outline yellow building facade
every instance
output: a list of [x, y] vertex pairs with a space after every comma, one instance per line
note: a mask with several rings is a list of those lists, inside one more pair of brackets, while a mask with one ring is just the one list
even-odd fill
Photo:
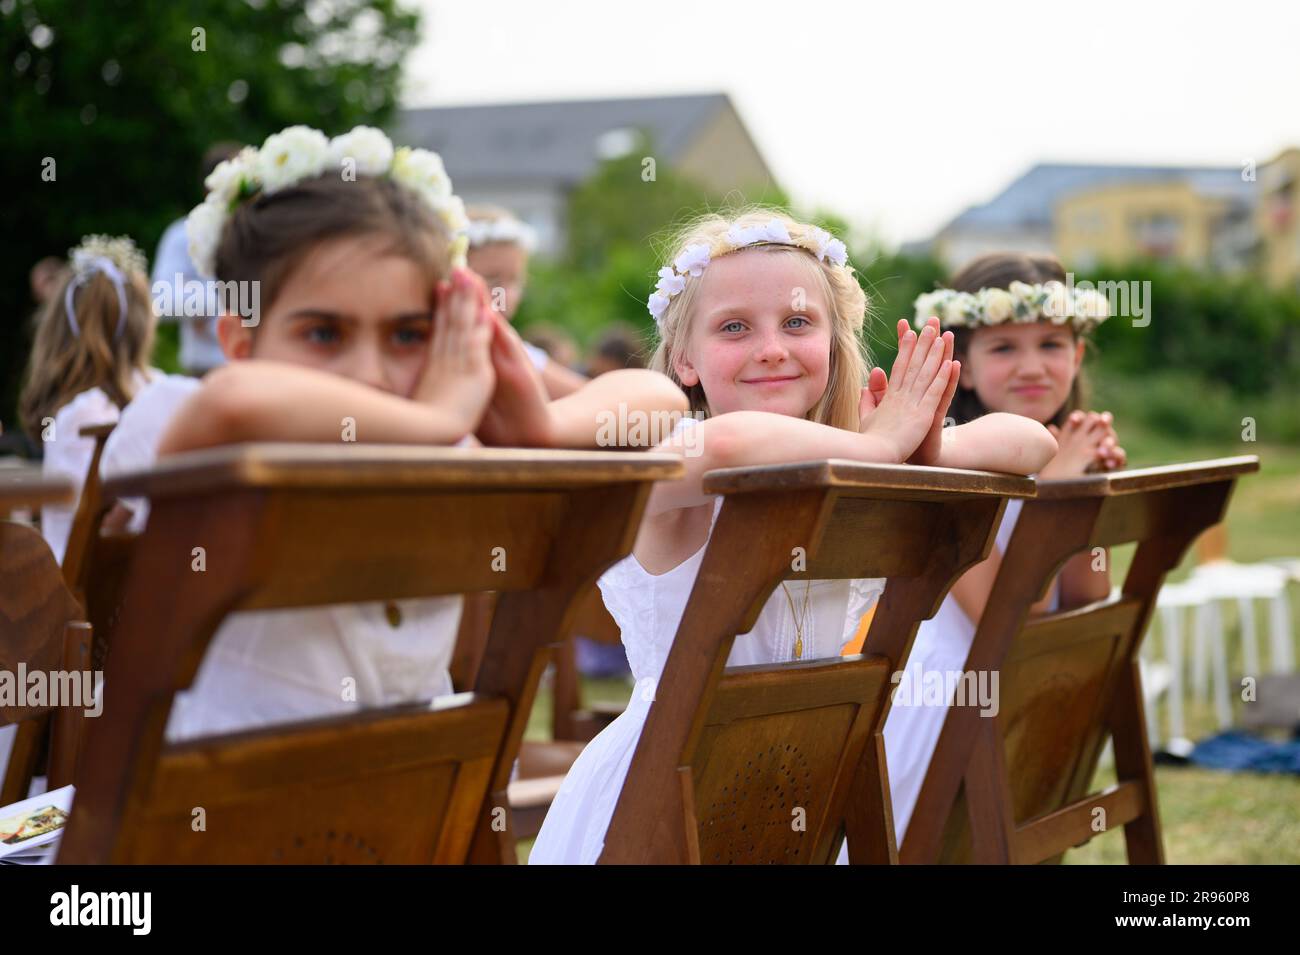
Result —
[[1212, 264], [1216, 236], [1228, 226], [1236, 206], [1227, 198], [1202, 194], [1184, 180], [1115, 183], [1074, 193], [1059, 200], [1053, 212], [1053, 244], [1064, 262], [1086, 268], [1102, 260], [1123, 261], [1139, 258], [1166, 259], [1203, 267]]
[[1272, 286], [1300, 287], [1300, 147], [1286, 150], [1257, 170], [1258, 201], [1255, 208], [1255, 230], [1259, 238], [1258, 260], [1260, 272]]

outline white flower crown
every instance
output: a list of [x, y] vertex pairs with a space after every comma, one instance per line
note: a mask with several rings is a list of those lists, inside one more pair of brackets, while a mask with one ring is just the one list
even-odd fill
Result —
[[1088, 331], [1105, 321], [1110, 315], [1109, 305], [1105, 297], [1093, 289], [1078, 289], [1057, 281], [1035, 284], [1012, 281], [1007, 289], [985, 288], [973, 293], [942, 289], [920, 295], [915, 301], [914, 325], [919, 331], [930, 317], [938, 317], [943, 328], [965, 327], [970, 328], [1007, 322], [1032, 323], [1044, 318], [1060, 326], [1071, 322], [1078, 331]]
[[470, 219], [467, 227], [468, 244], [471, 249], [495, 243], [504, 243], [517, 245], [530, 253], [536, 248], [536, 232], [530, 225], [512, 217], [490, 219]]
[[74, 274], [79, 276], [98, 270], [96, 259], [107, 259], [124, 273], [148, 271], [147, 258], [129, 236], [110, 236], [102, 234], [85, 235], [77, 247], [69, 250], [69, 259]]
[[416, 193], [443, 222], [452, 238], [452, 265], [463, 265], [467, 246], [465, 209], [462, 200], [453, 194], [451, 182], [438, 153], [407, 147], [396, 148], [381, 130], [361, 125], [345, 134], [330, 139], [316, 129], [298, 124], [267, 137], [261, 148], [246, 147], [234, 157], [219, 164], [204, 182], [209, 192], [204, 201], [190, 212], [186, 224], [191, 259], [202, 276], [214, 276], [216, 252], [225, 223], [241, 201], [259, 193], [268, 195], [328, 171], [343, 170], [346, 159], [354, 162], [351, 171], [360, 176], [386, 176]]
[[113, 285], [118, 305], [118, 320], [115, 327], [114, 341], [120, 340], [125, 330], [128, 308], [126, 285], [132, 272], [147, 273], [147, 259], [131, 239], [126, 236], [111, 237], [103, 234], [92, 234], [84, 237], [78, 246], [68, 251], [73, 274], [64, 291], [64, 307], [66, 320], [74, 337], [81, 337], [81, 327], [76, 314], [75, 303], [77, 290], [96, 274], [104, 274]]
[[[785, 223], [781, 219], [774, 218], [766, 222], [746, 227], [734, 223], [727, 231], [724, 244], [716, 254], [720, 256], [754, 245], [781, 245], [804, 249], [815, 255], [819, 261], [825, 261], [839, 267], [847, 267], [847, 250], [844, 243], [819, 227], [806, 227], [797, 239], [791, 237]], [[647, 303], [648, 310], [658, 324], [662, 324], [662, 317], [672, 298], [684, 290], [687, 276], [699, 278], [711, 260], [711, 249], [707, 243], [698, 243], [686, 247], [671, 265], [658, 270], [659, 279]]]

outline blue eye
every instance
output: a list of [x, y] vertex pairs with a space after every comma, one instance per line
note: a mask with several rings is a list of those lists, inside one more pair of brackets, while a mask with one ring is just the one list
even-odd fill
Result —
[[338, 329], [331, 325], [321, 324], [310, 326], [306, 329], [304, 336], [309, 343], [320, 345], [336, 344], [340, 339]]
[[744, 327], [742, 322], [736, 321], [731, 321], [722, 326], [721, 330], [724, 332], [734, 331], [736, 332], [743, 331]]
[[429, 335], [427, 329], [419, 326], [408, 326], [410, 327], [400, 328], [394, 332], [394, 338], [399, 346], [418, 345], [425, 343], [428, 339]]
[[812, 325], [807, 317], [800, 315], [794, 316], [787, 320], [787, 325], [794, 322], [799, 322], [803, 324], [794, 326], [795, 327], [803, 327]]

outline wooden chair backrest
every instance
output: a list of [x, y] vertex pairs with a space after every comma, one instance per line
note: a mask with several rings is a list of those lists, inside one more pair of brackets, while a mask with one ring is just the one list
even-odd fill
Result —
[[[105, 498], [149, 497], [149, 525], [134, 546], [110, 627], [104, 713], [93, 725], [78, 773], [78, 797], [59, 855], [60, 862], [277, 861], [372, 858], [393, 861], [515, 861], [505, 791], [549, 645], [562, 634], [577, 595], [609, 565], [630, 551], [650, 484], [681, 473], [677, 457], [597, 453], [266, 444], [220, 448], [168, 458], [153, 470], [104, 482]], [[474, 693], [433, 709], [400, 707], [171, 745], [163, 744], [165, 726], [175, 692], [190, 685], [216, 627], [232, 612], [467, 593], [492, 589], [501, 594]], [[198, 808], [211, 811], [203, 831], [192, 825]], [[191, 569], [201, 547], [207, 570]], [[251, 811], [261, 820], [249, 829], [244, 816]]]
[[[1222, 520], [1236, 478], [1259, 469], [1256, 457], [1240, 457], [1039, 483], [1037, 498], [1024, 504], [972, 644], [965, 670], [999, 674], [999, 703], [996, 715], [982, 716], [975, 706], [950, 707], [902, 847], [903, 862], [1041, 862], [1104, 831], [1124, 824], [1129, 862], [1158, 863], [1164, 860], [1138, 663], [1138, 649], [1163, 581], [1200, 534]], [[1029, 608], [1047, 592], [1065, 560], [1077, 552], [1137, 542], [1136, 552], [1120, 592], [1106, 600], [1029, 618]], [[1088, 793], [1106, 737], [1113, 737], [1117, 783], [1101, 794]]]
[[[920, 621], [934, 614], [954, 579], [988, 552], [1007, 497], [1032, 495], [1032, 480], [978, 472], [827, 461], [715, 472], [705, 477], [705, 491], [726, 496], [651, 707], [605, 841], [601, 862], [833, 862], [846, 826], [854, 861], [887, 861], [896, 857], [881, 734], [889, 703], [890, 674], [903, 666]], [[868, 635], [865, 655], [723, 670], [734, 641], [751, 630], [773, 590], [785, 579], [880, 578], [889, 579]]]
[[74, 594], [84, 603], [90, 554], [95, 546], [104, 509], [100, 464], [107, 439], [116, 426], [112, 422], [80, 428], [80, 436], [93, 439], [95, 445], [73, 519], [64, 553], [63, 568], [65, 579]]
[[[50, 789], [70, 783], [71, 759], [75, 759], [77, 733], [83, 709], [62, 698], [63, 690], [80, 688], [88, 673], [81, 653], [88, 642], [82, 609], [65, 585], [57, 560], [40, 533], [30, 526], [0, 520], [0, 670], [12, 682], [10, 689], [25, 691], [35, 686], [27, 681], [30, 674], [42, 673], [43, 702], [0, 706], [0, 725], [18, 724], [20, 732], [15, 739], [0, 790], [0, 806], [25, 798], [41, 757], [42, 732], [32, 732], [38, 725], [41, 729], [52, 714], [56, 716], [52, 752], [55, 756], [47, 767]], [[57, 687], [60, 698], [56, 701], [50, 696]], [[93, 688], [93, 678], [80, 699]]]

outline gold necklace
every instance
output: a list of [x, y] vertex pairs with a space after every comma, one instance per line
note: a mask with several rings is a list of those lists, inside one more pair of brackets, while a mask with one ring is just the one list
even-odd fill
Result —
[[803, 650], [803, 632], [809, 606], [809, 600], [811, 581], [806, 579], [805, 594], [800, 614], [796, 616], [793, 601], [784, 580], [781, 585], [786, 595], [796, 630], [796, 639], [794, 647], [794, 659], [801, 659]]

